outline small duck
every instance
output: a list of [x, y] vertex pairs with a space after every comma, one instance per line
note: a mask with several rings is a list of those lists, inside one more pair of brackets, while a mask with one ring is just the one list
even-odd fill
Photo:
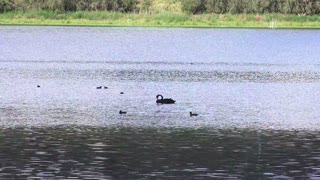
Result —
[[120, 94], [124, 94], [124, 92], [120, 92]]
[[163, 96], [159, 94], [155, 97], [157, 98], [156, 103], [159, 104], [174, 104], [175, 102], [176, 101], [170, 98], [163, 98]]
[[190, 110], [189, 115], [190, 113], [190, 117], [194, 116], [198, 116], [198, 114], [194, 113], [193, 114]]
[[127, 112], [120, 110], [119, 113], [120, 115], [125, 114], [127, 114]]
[[37, 88], [40, 88], [40, 85], [37, 85]]
[[104, 89], [108, 89], [108, 87], [106, 86], [104, 86]]
[[98, 86], [98, 87], [95, 88], [97, 89], [102, 89], [102, 86]]

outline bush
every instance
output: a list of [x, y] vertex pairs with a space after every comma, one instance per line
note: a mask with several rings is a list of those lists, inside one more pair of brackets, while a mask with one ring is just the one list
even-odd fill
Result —
[[271, 13], [311, 15], [320, 14], [320, 0], [0, 0], [0, 12], [6, 12], [14, 10], [30, 11], [31, 10], [42, 11], [40, 10], [65, 12], [84, 11], [103, 11], [129, 13], [144, 13], [148, 14], [175, 13], [180, 14], [184, 12], [188, 14], [201, 14], [205, 13], [224, 14], [238, 14], [242, 13], [247, 14], [258, 14]]
[[13, 0], [0, 0], [0, 11], [1, 13], [9, 11], [14, 10], [14, 5]]

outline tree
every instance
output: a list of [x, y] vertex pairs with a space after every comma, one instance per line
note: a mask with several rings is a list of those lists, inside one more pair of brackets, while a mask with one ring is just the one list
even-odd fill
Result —
[[181, 0], [182, 6], [182, 10], [188, 13], [196, 14], [200, 14], [201, 13], [206, 12], [206, 5], [205, 7], [206, 1], [204, 0]]
[[139, 13], [145, 13], [149, 14], [151, 10], [150, 11], [153, 1], [151, 0], [138, 0], [137, 2], [137, 6], [139, 10]]
[[4, 12], [13, 10], [14, 8], [14, 4], [13, 0], [0, 0], [0, 12]]

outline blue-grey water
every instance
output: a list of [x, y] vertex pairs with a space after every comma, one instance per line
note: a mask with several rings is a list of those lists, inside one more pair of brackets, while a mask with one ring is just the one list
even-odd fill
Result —
[[[320, 30], [212, 29], [144, 28], [48, 27], [0, 26], [0, 179], [186, 179], [202, 179], [215, 178], [232, 179], [288, 179], [292, 178], [313, 179], [320, 179], [320, 55]], [[175, 104], [167, 105], [156, 105], [156, 94], [177, 100]], [[189, 111], [200, 114], [196, 117], [189, 117]], [[127, 111], [127, 115], [119, 115], [119, 110]]]

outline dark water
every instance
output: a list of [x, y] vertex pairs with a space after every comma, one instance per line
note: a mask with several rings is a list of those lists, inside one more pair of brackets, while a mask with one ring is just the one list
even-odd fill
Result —
[[59, 127], [2, 129], [0, 137], [1, 177], [5, 179], [33, 178], [56, 179], [70, 178], [83, 179], [211, 179], [221, 178], [226, 179], [287, 179], [294, 177], [302, 179], [319, 178], [320, 148], [319, 149], [320, 134], [316, 132], [305, 132], [293, 131], [289, 132], [279, 131], [254, 131], [246, 129], [184, 129], [130, 128], [85, 127]]
[[[0, 32], [0, 179], [61, 179], [68, 178], [91, 179], [204, 179], [212, 178], [261, 179], [319, 178], [319, 163], [320, 91], [320, 65], [319, 61], [320, 49], [320, 30], [267, 30], [221, 29], [130, 28], [22, 27], [1, 26]], [[175, 105], [159, 105], [155, 104], [157, 93], [177, 100]], [[189, 111], [199, 113], [198, 117], [189, 117]], [[126, 115], [118, 115], [119, 110], [127, 111]], [[96, 89], [97, 86], [108, 86], [108, 89]]]

